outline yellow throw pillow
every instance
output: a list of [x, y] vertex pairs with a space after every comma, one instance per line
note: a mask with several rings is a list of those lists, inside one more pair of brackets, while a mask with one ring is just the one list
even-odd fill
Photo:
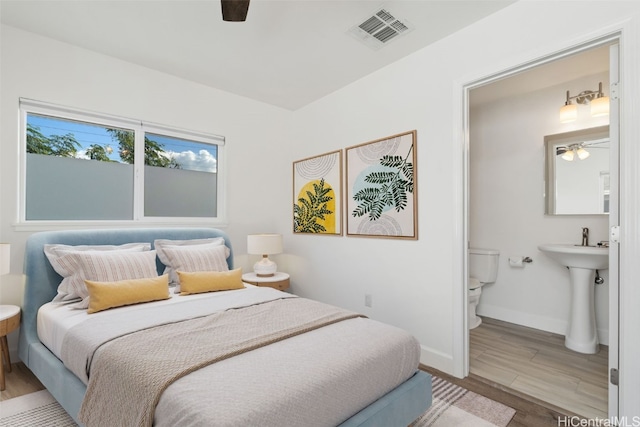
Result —
[[242, 279], [242, 270], [239, 268], [231, 271], [213, 271], [187, 272], [177, 271], [180, 285], [180, 295], [184, 295], [207, 292], [216, 291], [240, 289], [245, 288]]
[[87, 312], [92, 313], [121, 306], [166, 299], [169, 299], [168, 275], [165, 275], [152, 278], [133, 279], [110, 282], [101, 282], [84, 280], [89, 294], [89, 306]]

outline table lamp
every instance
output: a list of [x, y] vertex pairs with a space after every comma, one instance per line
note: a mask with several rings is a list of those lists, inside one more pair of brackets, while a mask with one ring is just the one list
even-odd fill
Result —
[[277, 269], [277, 264], [269, 259], [268, 255], [281, 253], [283, 249], [282, 240], [282, 235], [278, 234], [252, 234], [247, 237], [248, 254], [262, 255], [262, 259], [254, 264], [254, 273], [260, 277], [266, 277], [273, 276]]
[[9, 274], [10, 270], [10, 243], [0, 243], [0, 275]]

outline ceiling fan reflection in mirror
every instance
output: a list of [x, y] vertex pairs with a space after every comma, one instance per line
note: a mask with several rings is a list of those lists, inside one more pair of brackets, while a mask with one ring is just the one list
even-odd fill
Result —
[[599, 140], [580, 142], [564, 146], [556, 146], [556, 155], [567, 161], [573, 161], [576, 155], [580, 160], [584, 160], [591, 155], [587, 149], [596, 149], [598, 148], [609, 149], [609, 138], [605, 138]]
[[235, 22], [244, 22], [247, 16], [249, 4], [249, 0], [221, 0], [222, 16], [224, 21]]

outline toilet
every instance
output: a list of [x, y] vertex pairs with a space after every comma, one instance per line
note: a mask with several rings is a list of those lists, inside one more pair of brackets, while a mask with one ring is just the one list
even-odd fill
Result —
[[489, 283], [494, 283], [497, 277], [499, 250], [475, 248], [470, 248], [468, 252], [469, 257], [468, 262], [468, 270], [469, 274], [468, 283], [468, 313], [469, 329], [473, 329], [477, 327], [481, 324], [482, 320], [476, 313], [476, 309], [480, 298], [482, 286]]

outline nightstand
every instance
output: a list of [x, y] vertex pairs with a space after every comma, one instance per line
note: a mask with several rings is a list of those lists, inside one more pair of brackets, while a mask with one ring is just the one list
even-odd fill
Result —
[[257, 286], [265, 287], [271, 287], [283, 291], [289, 288], [290, 285], [289, 274], [281, 272], [276, 272], [273, 276], [269, 276], [265, 277], [259, 276], [255, 273], [251, 272], [252, 273], [246, 273], [242, 275], [242, 280], [247, 283]]
[[20, 307], [11, 305], [0, 305], [0, 342], [1, 358], [2, 360], [0, 366], [0, 390], [5, 390], [5, 382], [4, 363], [6, 363], [8, 372], [11, 372], [11, 364], [7, 339], [7, 335], [18, 327], [20, 323]]

